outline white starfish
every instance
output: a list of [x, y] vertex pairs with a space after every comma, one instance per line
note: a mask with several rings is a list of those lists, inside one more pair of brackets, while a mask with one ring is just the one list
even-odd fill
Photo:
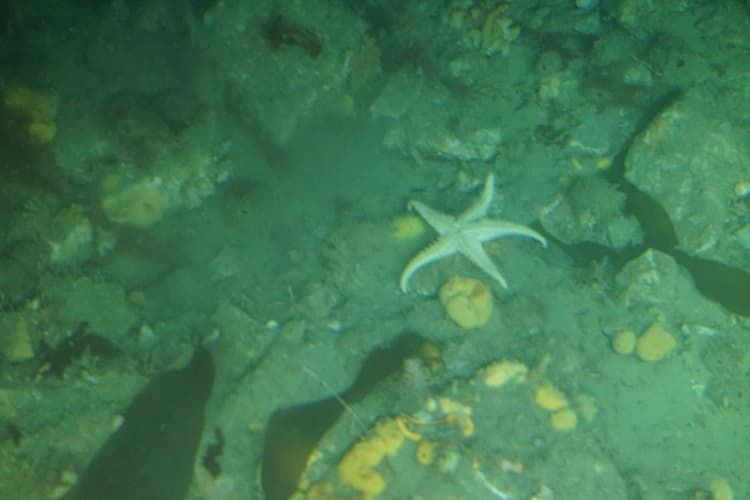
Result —
[[494, 196], [494, 176], [491, 172], [487, 177], [479, 199], [460, 215], [456, 217], [436, 211], [417, 201], [410, 201], [408, 207], [414, 210], [439, 234], [439, 238], [412, 258], [403, 270], [400, 280], [401, 290], [406, 293], [409, 281], [416, 272], [427, 265], [445, 257], [458, 253], [464, 255], [482, 270], [507, 289], [507, 283], [483, 248], [482, 243], [506, 236], [523, 236], [535, 239], [545, 247], [547, 246], [545, 238], [535, 231], [525, 226], [504, 221], [485, 218]]

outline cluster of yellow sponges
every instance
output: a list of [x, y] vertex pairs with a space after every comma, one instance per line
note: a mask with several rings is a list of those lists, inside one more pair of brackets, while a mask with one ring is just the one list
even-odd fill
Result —
[[[591, 421], [598, 411], [592, 398], [584, 394], [578, 394], [573, 399], [574, 405], [562, 391], [549, 382], [544, 381], [537, 384], [534, 391], [534, 401], [537, 406], [549, 412], [549, 422], [553, 429], [560, 431], [570, 431], [576, 428], [578, 421], [578, 412], [582, 415], [586, 421]], [[492, 388], [500, 388], [512, 382], [523, 383], [538, 376], [545, 367], [549, 357], [545, 357], [536, 372], [531, 372], [527, 366], [520, 362], [512, 360], [498, 360], [484, 367], [479, 373], [483, 380], [485, 386]]]
[[640, 360], [648, 362], [656, 362], [664, 359], [675, 350], [677, 346], [677, 342], [674, 337], [665, 327], [666, 320], [660, 315], [639, 337], [631, 330], [622, 330], [611, 337], [611, 345], [614, 352], [623, 355], [628, 355], [634, 352]]
[[[383, 462], [390, 462], [395, 457], [399, 464], [404, 464], [404, 449], [413, 453], [417, 463], [425, 467], [431, 467], [443, 473], [453, 471], [458, 466], [461, 452], [454, 450], [455, 441], [482, 433], [483, 428], [475, 428], [472, 405], [447, 396], [429, 397], [423, 407], [418, 413], [380, 419], [362, 438], [347, 450], [337, 464], [337, 480], [318, 478], [313, 484], [304, 479], [294, 499], [315, 500], [374, 499], [380, 496], [386, 497], [404, 487], [399, 478], [393, 478], [390, 487]], [[532, 371], [520, 361], [501, 359], [488, 364], [478, 371], [468, 387], [475, 388], [480, 384], [494, 391], [515, 384], [523, 393], [530, 391], [537, 406], [547, 411], [552, 428], [557, 431], [571, 431], [576, 428], [578, 417], [590, 422], [597, 411], [592, 398], [582, 394], [570, 398], [551, 383], [539, 379], [545, 370], [550, 357], [545, 356]], [[481, 393], [472, 391], [469, 395], [472, 404], [482, 401]], [[508, 465], [515, 472], [520, 472], [522, 464], [513, 462]], [[501, 492], [488, 481], [482, 481], [492, 492]], [[479, 471], [480, 461], [476, 458], [471, 462], [474, 469]]]
[[385, 456], [395, 454], [402, 445], [404, 437], [395, 419], [387, 418], [379, 421], [363, 439], [358, 442], [347, 452], [338, 465], [338, 473], [341, 481], [362, 493], [365, 498], [373, 498], [379, 494], [385, 489], [386, 483], [385, 478], [376, 469]]
[[[373, 499], [386, 488], [386, 480], [376, 468], [387, 455], [394, 456], [404, 443], [405, 439], [417, 442], [416, 451], [416, 460], [423, 465], [430, 465], [434, 459], [438, 443], [424, 439], [421, 435], [410, 428], [411, 423], [418, 425], [427, 423], [416, 421], [409, 423], [410, 417], [400, 416], [399, 417], [381, 419], [361, 440], [351, 447], [338, 464], [338, 474], [340, 482], [355, 489], [366, 499]], [[465, 438], [474, 434], [474, 425], [471, 416], [471, 408], [448, 398], [430, 399], [426, 407], [426, 411], [439, 413], [443, 416], [428, 423], [443, 423], [457, 427]]]
[[550, 412], [550, 423], [555, 430], [566, 431], [573, 430], [577, 424], [577, 416], [574, 410], [570, 406], [568, 399], [560, 390], [548, 383], [542, 383], [537, 388], [535, 392], [535, 401], [538, 406]]

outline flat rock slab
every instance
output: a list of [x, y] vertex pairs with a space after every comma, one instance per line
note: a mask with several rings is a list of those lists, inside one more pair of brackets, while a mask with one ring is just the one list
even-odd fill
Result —
[[[737, 209], [738, 200], [735, 194], [735, 186], [749, 178], [748, 161], [750, 157], [750, 146], [740, 125], [742, 113], [747, 115], [748, 97], [740, 92], [701, 87], [690, 91], [655, 118], [633, 143], [626, 157], [626, 179], [659, 202], [669, 214], [678, 238], [678, 248], [689, 254], [713, 258], [734, 265], [741, 265], [743, 259], [736, 231], [742, 224], [742, 214]], [[732, 103], [732, 108], [720, 103]]]

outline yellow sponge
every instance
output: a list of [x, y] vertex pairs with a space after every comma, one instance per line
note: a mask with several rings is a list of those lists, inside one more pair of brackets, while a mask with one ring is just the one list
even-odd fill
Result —
[[24, 87], [9, 87], [2, 92], [3, 114], [4, 128], [12, 135], [16, 136], [19, 140], [28, 144], [42, 144], [50, 142], [56, 134], [56, 129], [54, 121], [58, 107], [58, 96], [52, 92], [35, 91]]

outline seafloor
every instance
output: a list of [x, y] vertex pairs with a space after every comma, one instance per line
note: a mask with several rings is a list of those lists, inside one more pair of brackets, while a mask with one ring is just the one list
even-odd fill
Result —
[[[33, 0], [0, 5], [0, 499], [135, 500], [350, 499], [723, 500], [750, 496], [750, 1], [628, 0], [304, 0]], [[398, 281], [406, 262], [440, 235], [410, 209], [410, 199], [455, 216], [477, 201], [490, 173], [496, 182], [486, 218], [528, 226], [548, 243], [486, 232], [483, 221], [452, 221], [438, 248], [462, 249], [471, 255], [427, 255], [403, 291]], [[479, 238], [509, 287], [477, 268]]]

